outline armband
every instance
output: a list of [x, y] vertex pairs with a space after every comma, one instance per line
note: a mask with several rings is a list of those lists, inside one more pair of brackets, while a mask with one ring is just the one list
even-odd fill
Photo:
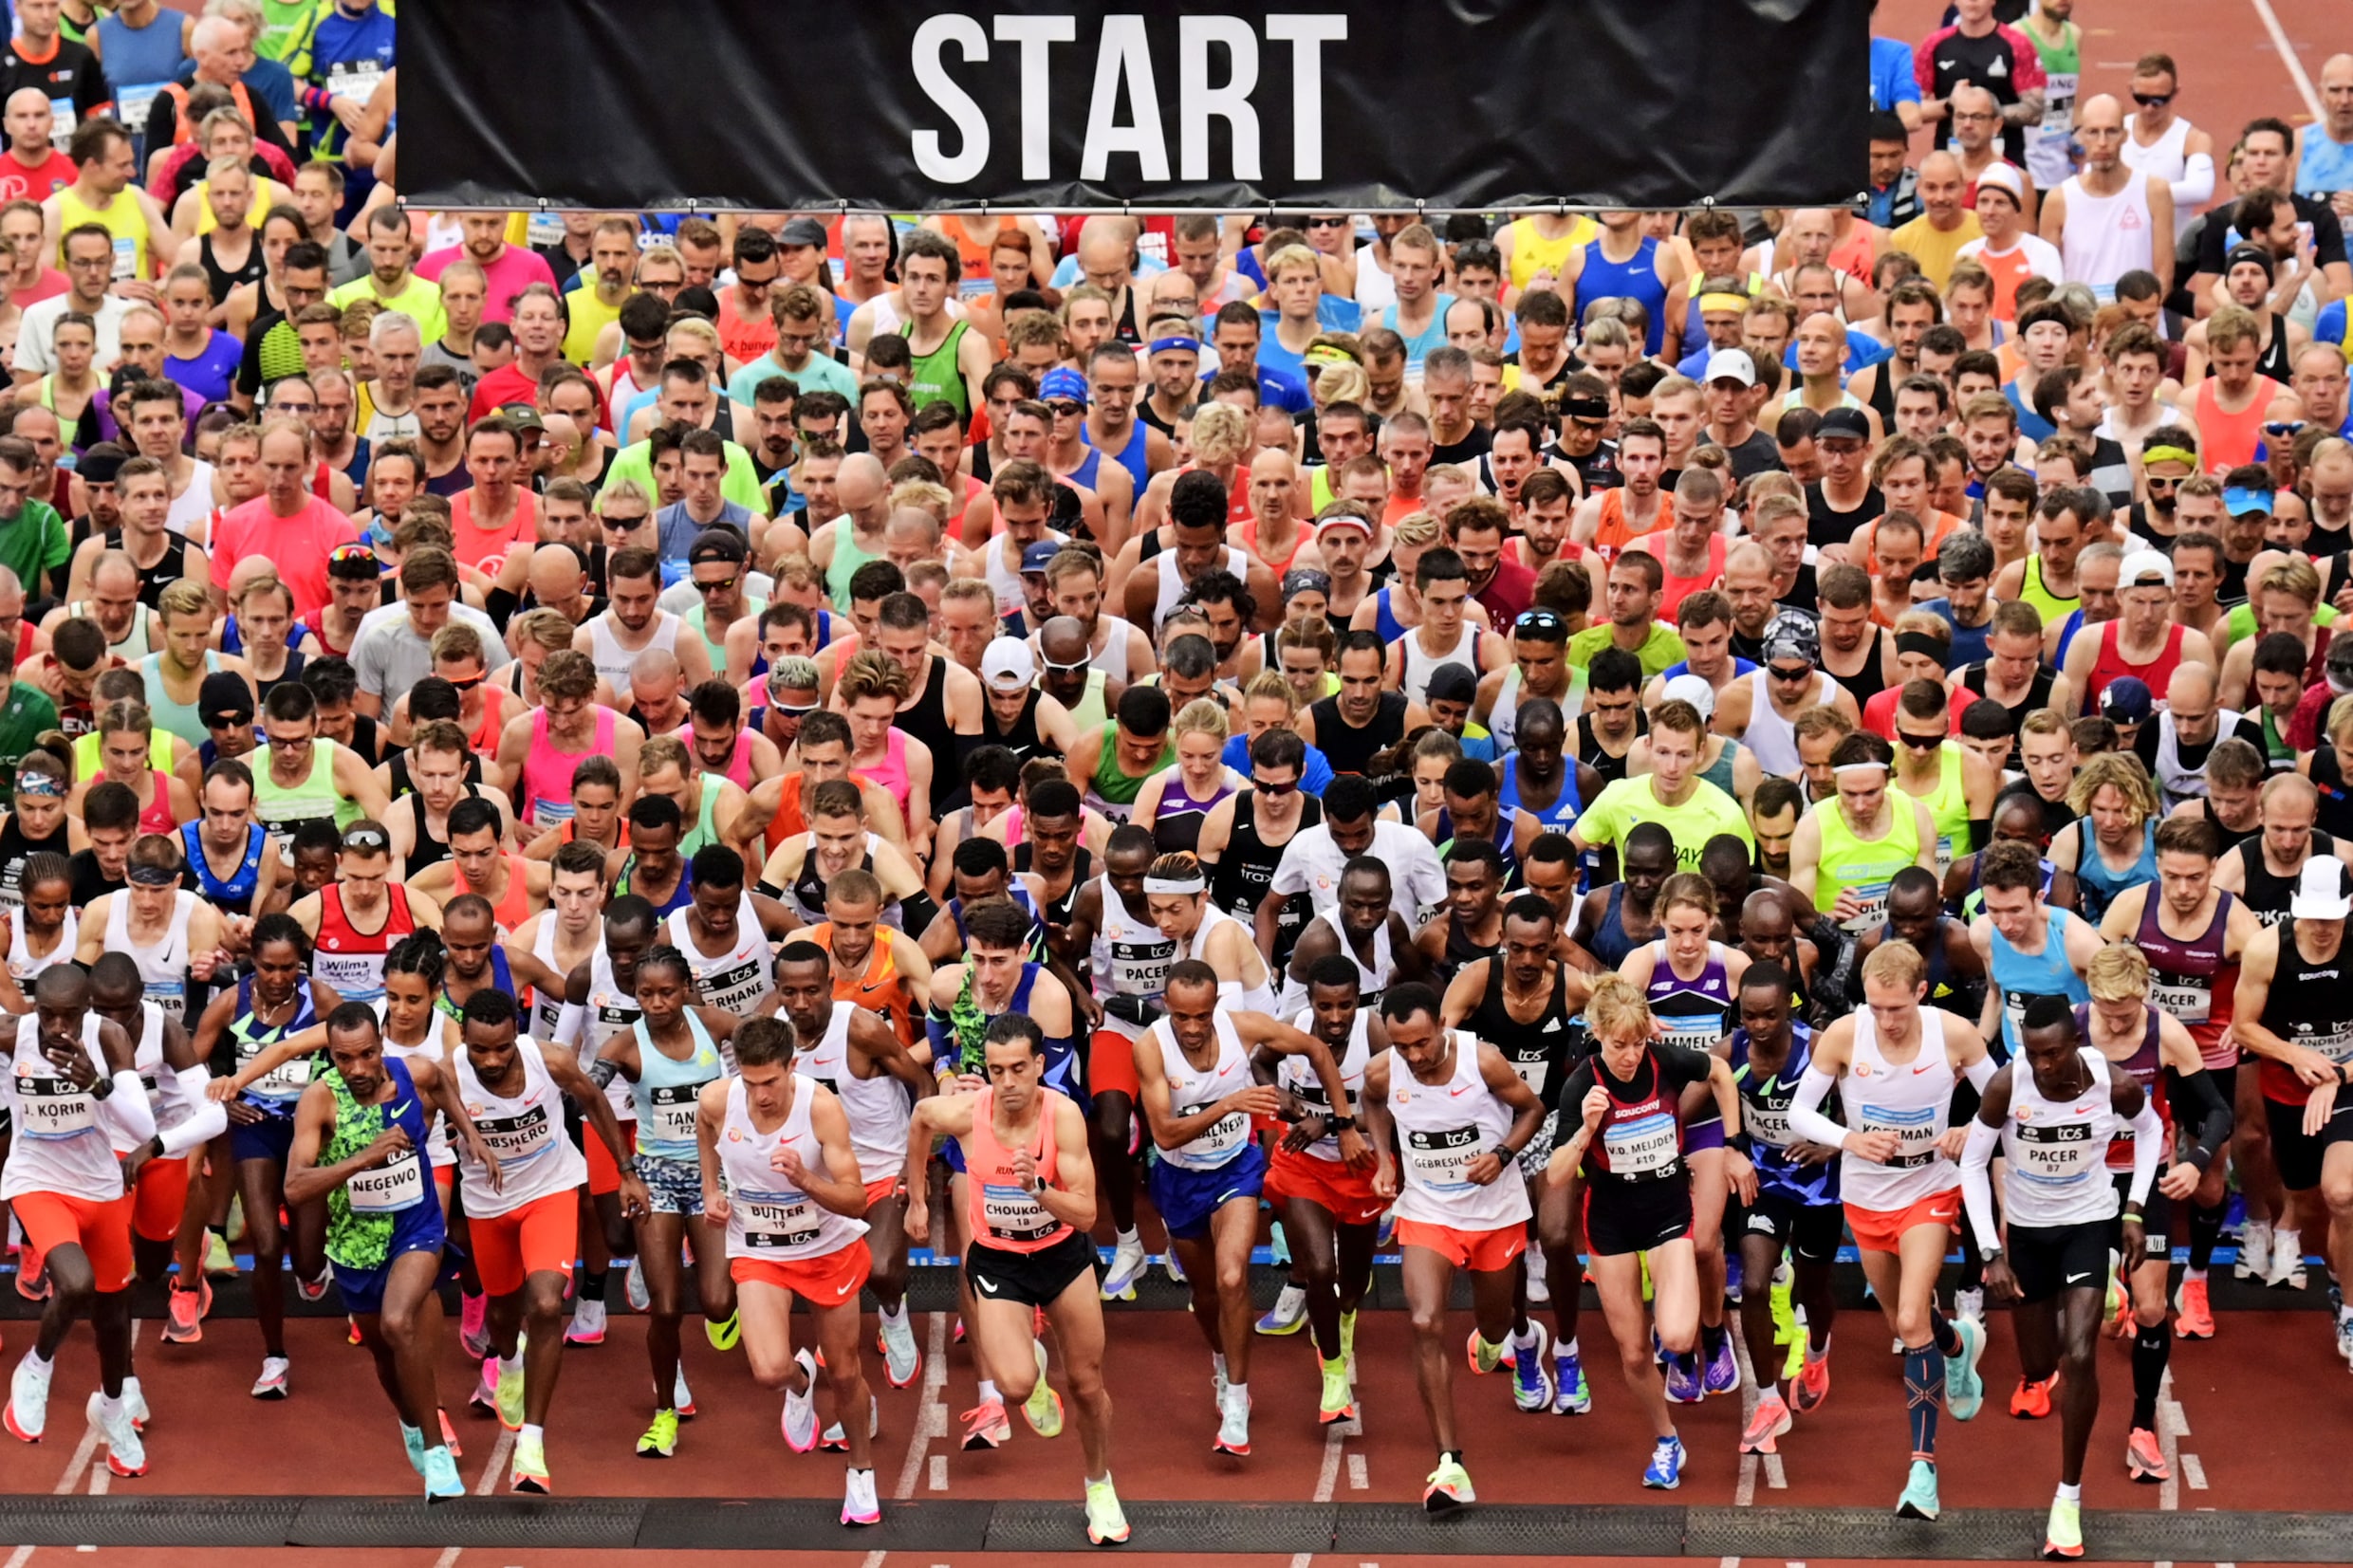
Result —
[[601, 1090], [607, 1088], [618, 1075], [618, 1064], [608, 1059], [600, 1058], [586, 1068], [586, 1077]]

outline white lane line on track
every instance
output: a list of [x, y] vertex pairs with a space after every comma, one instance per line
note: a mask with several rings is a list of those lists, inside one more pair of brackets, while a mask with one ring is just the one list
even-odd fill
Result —
[[[924, 1374], [915, 1426], [893, 1496], [901, 1503], [912, 1499], [918, 1485], [930, 1481], [929, 1490], [946, 1490], [946, 1455], [929, 1456], [927, 1452], [931, 1439], [947, 1435], [947, 1411], [939, 1397], [947, 1380], [948, 1313], [936, 1312], [929, 1315]], [[869, 1552], [862, 1561], [862, 1568], [881, 1568], [888, 1553], [880, 1549]]]
[[[1364, 1485], [1357, 1479], [1363, 1469], [1363, 1456], [1347, 1453], [1344, 1446], [1347, 1438], [1362, 1436], [1361, 1407], [1357, 1417], [1327, 1426], [1325, 1443], [1313, 1502], [1318, 1504], [1329, 1503], [1336, 1492], [1344, 1459], [1353, 1488]], [[1311, 1568], [1314, 1553], [1297, 1553], [1290, 1559], [1290, 1568]]]
[[2312, 120], [2317, 123], [2324, 119], [2323, 107], [2310, 78], [2280, 22], [2270, 0], [2251, 0], [2254, 9]]

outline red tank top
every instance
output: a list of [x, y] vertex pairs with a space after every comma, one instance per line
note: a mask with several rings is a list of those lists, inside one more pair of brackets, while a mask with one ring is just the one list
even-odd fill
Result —
[[388, 884], [389, 910], [381, 929], [374, 932], [361, 932], [351, 924], [344, 907], [340, 884], [330, 884], [323, 889], [317, 947], [341, 955], [387, 953], [396, 943], [415, 931], [416, 926], [404, 885], [396, 882]]
[[[968, 1234], [993, 1249], [1032, 1255], [1057, 1244], [1072, 1233], [1070, 1227], [1055, 1219], [1021, 1184], [1014, 1173], [1013, 1153], [998, 1141], [991, 1127], [993, 1089], [981, 1091], [973, 1107], [973, 1131], [961, 1140], [968, 1175]], [[1055, 1172], [1057, 1146], [1050, 1122], [1061, 1095], [1051, 1090], [1041, 1090], [1039, 1142], [1031, 1151], [1039, 1179], [1051, 1186]]]
[[2199, 385], [2195, 399], [2196, 415], [2202, 445], [2203, 471], [2219, 479], [2231, 469], [2254, 462], [2266, 411], [2282, 388], [2270, 377], [2257, 375], [2254, 393], [2245, 408], [2234, 415], [2221, 411], [2215, 394], [2216, 382], [2210, 377]]
[[160, 770], [150, 770], [153, 788], [152, 799], [139, 814], [139, 824], [140, 833], [170, 836], [176, 831], [177, 823], [172, 814], [169, 794], [169, 777]]
[[2087, 684], [2084, 711], [2095, 713], [2100, 696], [2113, 681], [2129, 675], [2143, 681], [2156, 700], [2162, 700], [2172, 674], [2180, 663], [2185, 629], [2177, 623], [2169, 624], [2164, 647], [2157, 656], [2146, 664], [2134, 664], [2121, 655], [2121, 622], [2109, 620], [2099, 628], [2098, 655]]
[[[1603, 494], [1593, 548], [1606, 565], [1613, 564], [1627, 544], [1640, 536], [1625, 512], [1623, 489], [1612, 488]], [[1658, 496], [1658, 512], [1654, 530], [1664, 530], [1672, 527], [1674, 519], [1672, 496], [1662, 492]]]

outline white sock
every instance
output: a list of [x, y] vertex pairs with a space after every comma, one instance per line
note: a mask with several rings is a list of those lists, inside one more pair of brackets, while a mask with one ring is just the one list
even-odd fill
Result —
[[520, 1430], [520, 1438], [525, 1440], [544, 1443], [544, 1426], [526, 1423]]
[[2057, 1497], [2060, 1501], [2080, 1502], [2082, 1489], [2080, 1484], [2072, 1485], [2062, 1483], [2057, 1486]]
[[1222, 1353], [1213, 1353], [1214, 1367], [1216, 1374], [1221, 1378], [1227, 1376], [1228, 1366], [1226, 1356]]
[[1227, 1392], [1229, 1399], [1237, 1397], [1246, 1402], [1248, 1398], [1248, 1392], [1246, 1383], [1229, 1383]]
[[1539, 1330], [1532, 1319], [1526, 1330], [1514, 1331], [1510, 1337], [1515, 1350], [1532, 1347], [1537, 1344]]
[[501, 1374], [521, 1373], [524, 1366], [524, 1357], [520, 1345], [512, 1356], [498, 1356], [498, 1365]]
[[39, 1352], [36, 1344], [28, 1349], [27, 1357], [29, 1362], [36, 1364], [41, 1368], [47, 1369], [53, 1366], [52, 1358], [44, 1356]]
[[978, 1381], [979, 1403], [986, 1404], [1002, 1402], [1002, 1395], [993, 1380], [983, 1378]]
[[880, 1317], [896, 1324], [903, 1324], [906, 1319], [907, 1307], [903, 1297], [895, 1309], [885, 1307], [880, 1310]]
[[1141, 1247], [1139, 1228], [1134, 1227], [1116, 1231], [1116, 1245], [1122, 1247]]
[[2192, 1267], [2186, 1267], [2184, 1275], [2184, 1281], [2197, 1281], [2202, 1282], [2207, 1279], [2208, 1273], [2206, 1269]]
[[1573, 1337], [1564, 1342], [1555, 1340], [1555, 1357], [1563, 1357], [1580, 1355], [1578, 1339]]
[[120, 1395], [112, 1396], [106, 1395], [101, 1393], [101, 1409], [102, 1416], [110, 1418], [122, 1414], [124, 1401]]
[[2298, 1264], [2302, 1262], [2303, 1251], [2299, 1230], [2275, 1227], [2273, 1234], [2275, 1256], [2283, 1254]]

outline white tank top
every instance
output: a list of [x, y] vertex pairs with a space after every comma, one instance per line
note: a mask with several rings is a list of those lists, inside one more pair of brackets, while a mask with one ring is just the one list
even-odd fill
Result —
[[782, 1127], [763, 1134], [751, 1122], [742, 1079], [729, 1078], [724, 1120], [715, 1145], [730, 1202], [726, 1255], [783, 1263], [830, 1255], [857, 1243], [868, 1228], [865, 1223], [826, 1210], [772, 1168], [769, 1155], [780, 1146], [792, 1146], [806, 1169], [832, 1176], [811, 1125], [810, 1103], [823, 1086], [805, 1075], [794, 1074], [791, 1107]]
[[[604, 1043], [616, 1034], [634, 1025], [642, 1014], [633, 995], [621, 987], [613, 972], [609, 951], [601, 938], [591, 956], [590, 985], [586, 1002], [586, 1018], [580, 1044], [580, 1061], [584, 1071], [596, 1061]], [[625, 1122], [636, 1120], [635, 1097], [627, 1081], [617, 1075], [604, 1090], [618, 1118]]]
[[1922, 1006], [1919, 1052], [1911, 1061], [1892, 1065], [1880, 1054], [1872, 1014], [1866, 1008], [1856, 1011], [1850, 1072], [1841, 1091], [1848, 1127], [1857, 1132], [1893, 1132], [1899, 1140], [1895, 1157], [1883, 1164], [1864, 1160], [1851, 1151], [1842, 1153], [1841, 1192], [1847, 1203], [1875, 1211], [1894, 1211], [1959, 1187], [1959, 1166], [1942, 1158], [1936, 1145], [1949, 1126], [1950, 1104], [1956, 1079], [1946, 1053], [1941, 1014]]
[[[1360, 1003], [1344, 1051], [1340, 1056], [1337, 1063], [1352, 1107], [1361, 1096], [1362, 1078], [1370, 1059], [1368, 1029], [1370, 1010]], [[1286, 1055], [1277, 1064], [1277, 1082], [1310, 1106], [1325, 1113], [1332, 1109], [1322, 1081], [1306, 1059]], [[1337, 1134], [1328, 1134], [1304, 1151], [1310, 1157], [1336, 1163], [1341, 1158]], [[1315, 1024], [1312, 1008], [1298, 1013], [1292, 1020], [1293, 1027], [1312, 1034]]]
[[493, 1219], [554, 1193], [568, 1193], [587, 1180], [586, 1161], [565, 1132], [562, 1093], [547, 1067], [539, 1043], [528, 1036], [517, 1039], [516, 1051], [525, 1081], [520, 1094], [510, 1098], [492, 1095], [480, 1081], [465, 1050], [456, 1052], [454, 1067], [458, 1095], [482, 1139], [501, 1164], [501, 1190], [491, 1190], [487, 1170], [464, 1153], [457, 1160], [466, 1213], [478, 1219]]
[[1090, 655], [1089, 667], [1101, 671], [1108, 677], [1124, 681], [1128, 678], [1130, 667], [1129, 637], [1142, 635], [1123, 618], [1106, 615], [1101, 618], [1101, 623], [1111, 629], [1102, 650]]
[[1466, 618], [1454, 648], [1442, 655], [1432, 655], [1423, 652], [1420, 643], [1420, 627], [1407, 631], [1400, 639], [1403, 655], [1403, 690], [1410, 702], [1425, 703], [1431, 678], [1438, 668], [1447, 664], [1459, 664], [1471, 670], [1474, 677], [1480, 673], [1477, 659], [1480, 630]]
[[[1792, 721], [1782, 716], [1773, 707], [1765, 671], [1761, 669], [1744, 679], [1751, 681], [1754, 692], [1749, 724], [1739, 739], [1756, 757], [1759, 766], [1766, 774], [1797, 779], [1804, 772]], [[1815, 691], [1799, 710], [1832, 703], [1837, 683], [1827, 672], [1817, 672]]]
[[2183, 178], [2186, 172], [2186, 139], [2193, 127], [2186, 120], [2177, 116], [2156, 142], [2144, 145], [2136, 141], [2138, 114], [2125, 116], [2125, 135], [2120, 153], [2121, 161], [2135, 172], [2158, 176], [2170, 184]]
[[[1153, 620], [1153, 629], [1156, 636], [1160, 624], [1183, 598], [1187, 589], [1178, 573], [1176, 551], [1170, 546], [1152, 559], [1158, 584]], [[1241, 548], [1228, 545], [1222, 569], [1232, 574], [1237, 580], [1247, 583], [1249, 556]]]
[[[110, 1202], [123, 1194], [123, 1180], [99, 1100], [89, 1091], [74, 1087], [40, 1052], [37, 1015], [19, 1019], [14, 1041], [9, 1094], [15, 1132], [0, 1180], [0, 1200], [40, 1191], [99, 1203]], [[102, 1075], [109, 1071], [100, 1038], [101, 1018], [93, 1011], [84, 1014], [81, 1043]]]
[[675, 653], [681, 623], [676, 614], [658, 609], [647, 641], [636, 650], [623, 649], [616, 636], [609, 612], [589, 621], [592, 642], [592, 660], [600, 673], [606, 678], [621, 705], [631, 701], [632, 669], [639, 654], [657, 649]]
[[[1359, 956], [1341, 927], [1338, 909], [1317, 911], [1301, 933], [1320, 923], [1331, 930], [1337, 942], [1337, 952], [1350, 961], [1357, 969], [1360, 991], [1360, 1017], [1373, 1009], [1396, 972], [1392, 938], [1385, 919], [1374, 937], [1372, 962], [1369, 966]], [[1278, 1010], [1288, 1013], [1306, 1005], [1306, 986], [1286, 973]]]
[[1356, 249], [1354, 296], [1357, 303], [1368, 312], [1380, 311], [1398, 303], [1392, 275], [1376, 260], [1373, 243], [1368, 242]]
[[[387, 999], [380, 995], [370, 1003], [379, 1024], [385, 1058], [408, 1061], [424, 1060], [446, 1071], [449, 1060], [444, 1052], [441, 1021], [444, 1015], [436, 1009], [430, 1017], [424, 1041], [415, 1044], [401, 1044], [392, 1040], [386, 1016]], [[456, 1165], [458, 1155], [452, 1145], [446, 1117], [435, 1116], [428, 1132], [427, 1154], [431, 1165], [438, 1169]]]
[[[1204, 902], [1201, 921], [1190, 942], [1184, 945], [1183, 958], [1201, 959], [1214, 929], [1221, 923], [1240, 927], [1250, 954], [1257, 954], [1251, 928], [1214, 905]], [[1257, 959], [1263, 971], [1257, 986], [1240, 983], [1238, 997], [1226, 994], [1221, 982], [1221, 999], [1242, 1009], [1267, 1011], [1275, 1005], [1273, 987], [1274, 975], [1260, 954]]]
[[2107, 1222], [2119, 1213], [2119, 1196], [2105, 1163], [2110, 1139], [2127, 1124], [2114, 1114], [2109, 1063], [2098, 1049], [2079, 1048], [2078, 1055], [2089, 1071], [2090, 1084], [2083, 1095], [2059, 1102], [2042, 1095], [2024, 1061], [2013, 1061], [2010, 1110], [2000, 1134], [2007, 1165], [2002, 1205], [2010, 1225], [2036, 1227]]
[[46, 956], [37, 957], [30, 952], [27, 940], [27, 923], [21, 905], [12, 913], [8, 961], [11, 976], [23, 987], [47, 968], [59, 963], [72, 960], [79, 947], [79, 912], [69, 904], [65, 910], [58, 943]]
[[[1174, 1116], [1187, 1117], [1230, 1095], [1250, 1087], [1252, 1079], [1249, 1057], [1228, 1014], [1222, 1010], [1214, 1015], [1213, 1025], [1217, 1050], [1214, 1063], [1206, 1071], [1193, 1066], [1176, 1042], [1166, 1019], [1154, 1024], [1150, 1034], [1160, 1048]], [[1250, 1116], [1237, 1111], [1220, 1117], [1202, 1133], [1174, 1150], [1157, 1150], [1157, 1158], [1180, 1169], [1199, 1171], [1220, 1169], [1240, 1155], [1251, 1141]]]
[[142, 946], [133, 943], [128, 931], [129, 895], [127, 889], [111, 902], [105, 940], [107, 950], [125, 952], [135, 959], [146, 983], [147, 999], [161, 1007], [174, 1022], [184, 1022], [189, 961], [189, 923], [200, 901], [195, 894], [183, 890], [176, 894], [174, 910], [164, 936], [155, 944]]
[[824, 1035], [813, 1045], [804, 1042], [795, 1061], [795, 1070], [807, 1080], [821, 1083], [840, 1098], [849, 1126], [851, 1144], [859, 1162], [862, 1181], [871, 1184], [893, 1176], [904, 1166], [911, 1104], [904, 1084], [885, 1072], [862, 1080], [853, 1074], [848, 1060], [848, 1031], [859, 1009], [855, 1003], [836, 1001]]
[[1401, 1055], [1388, 1050], [1388, 1108], [1397, 1131], [1400, 1157], [1399, 1197], [1394, 1210], [1399, 1218], [1472, 1232], [1523, 1225], [1531, 1214], [1526, 1183], [1514, 1177], [1510, 1155], [1500, 1154], [1506, 1170], [1497, 1180], [1482, 1188], [1464, 1179], [1464, 1173], [1481, 1153], [1499, 1150], [1511, 1130], [1514, 1116], [1485, 1083], [1479, 1069], [1477, 1041], [1470, 1033], [1454, 1030], [1454, 1069], [1446, 1083], [1434, 1085], [1416, 1079]]
[[2126, 271], [2150, 268], [2153, 260], [2152, 223], [2145, 180], [2135, 176], [2116, 195], [2099, 196], [2085, 191], [2080, 175], [2065, 181], [2066, 212], [2061, 246], [2066, 277], [2087, 284], [2103, 303], [2113, 299], [2115, 282]]
[[[740, 1016], [750, 1016], [770, 990], [771, 950], [748, 892], [739, 898], [735, 939], [726, 951], [714, 957], [706, 953], [694, 940], [689, 926], [692, 905], [681, 906], [667, 918], [667, 940], [685, 956], [693, 971], [703, 1005]], [[732, 1051], [722, 1051], [732, 1069]]]
[[[532, 950], [533, 956], [545, 967], [561, 977], [568, 977], [569, 967], [560, 963], [557, 950], [558, 919], [552, 908], [545, 912]], [[565, 1000], [562, 994], [549, 996], [535, 989], [528, 1032], [543, 1040], [555, 1040]], [[593, 927], [592, 951], [602, 952], [602, 922], [600, 916]]]
[[[1144, 997], [1157, 1003], [1163, 992], [1167, 974], [1176, 956], [1176, 943], [1163, 937], [1154, 924], [1134, 918], [1105, 876], [1096, 880], [1102, 912], [1090, 949], [1091, 979], [1098, 998], [1118, 994]], [[1100, 1027], [1133, 1041], [1146, 1028], [1106, 1011]]]
[[[987, 549], [984, 562], [984, 577], [995, 594], [998, 615], [1002, 618], [1022, 612], [1028, 601], [1018, 569], [1005, 564], [1005, 541], [992, 540]], [[1066, 536], [1048, 528], [1043, 538], [1059, 544], [1065, 542]], [[1127, 673], [1123, 663], [1117, 673], [1123, 680]]]

